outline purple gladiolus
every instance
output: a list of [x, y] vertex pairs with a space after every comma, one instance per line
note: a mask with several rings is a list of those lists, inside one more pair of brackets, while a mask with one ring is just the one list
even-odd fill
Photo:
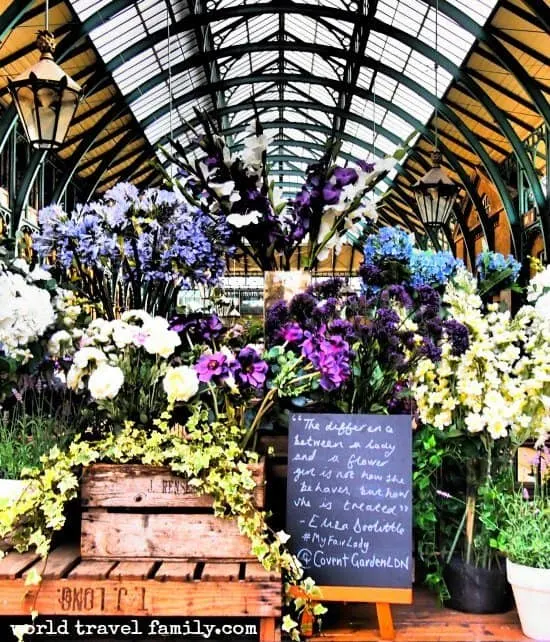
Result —
[[333, 176], [337, 185], [343, 187], [356, 182], [358, 178], [358, 175], [355, 169], [351, 168], [345, 168], [337, 167], [334, 169]]
[[322, 194], [325, 204], [329, 205], [338, 203], [340, 198], [341, 192], [341, 187], [334, 185], [330, 183], [326, 183], [322, 190]]
[[226, 355], [220, 352], [202, 355], [195, 366], [199, 381], [208, 382], [215, 378], [218, 380], [228, 375], [229, 372]]

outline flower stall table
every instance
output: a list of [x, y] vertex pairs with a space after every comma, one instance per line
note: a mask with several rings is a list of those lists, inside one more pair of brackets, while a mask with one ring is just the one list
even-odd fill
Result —
[[[10, 552], [0, 562], [0, 616], [27, 616], [34, 609], [41, 615], [86, 616], [123, 616], [188, 617], [259, 618], [259, 642], [280, 642], [280, 632], [275, 622], [281, 613], [281, 581], [279, 576], [265, 570], [258, 562], [251, 559], [219, 563], [207, 560], [175, 561], [81, 560], [79, 545], [62, 545], [51, 552], [45, 565], [38, 555], [31, 552], [24, 553]], [[42, 575], [42, 582], [38, 585], [25, 585], [25, 577], [33, 569]]]

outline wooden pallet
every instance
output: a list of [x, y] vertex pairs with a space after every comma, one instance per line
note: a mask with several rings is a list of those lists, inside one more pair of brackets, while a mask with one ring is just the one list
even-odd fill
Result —
[[[127, 464], [122, 465], [95, 464], [84, 469], [81, 486], [82, 518], [81, 541], [81, 554], [83, 558], [94, 559], [162, 560], [173, 559], [211, 559], [226, 560], [254, 558], [251, 554], [249, 538], [239, 533], [236, 521], [214, 516], [212, 507], [213, 501], [209, 495], [198, 495], [184, 477], [172, 474], [170, 470], [155, 466]], [[257, 508], [264, 507], [265, 474], [263, 462], [249, 465], [255, 482], [254, 503]]]
[[[35, 553], [9, 553], [0, 562], [0, 615], [29, 615], [33, 609], [42, 615], [89, 616], [223, 617], [228, 618], [241, 617], [260, 618], [259, 642], [280, 642], [280, 633], [275, 620], [281, 615], [282, 597], [280, 576], [266, 571], [258, 562], [214, 562], [210, 560], [174, 561], [82, 560], [78, 545], [63, 545], [51, 552], [45, 564]], [[25, 577], [31, 569], [36, 569], [44, 579], [39, 586], [25, 586]]]

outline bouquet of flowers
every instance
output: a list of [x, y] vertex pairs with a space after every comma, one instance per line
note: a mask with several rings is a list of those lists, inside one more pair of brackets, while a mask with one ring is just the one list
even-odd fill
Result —
[[165, 154], [179, 169], [174, 184], [194, 204], [208, 211], [215, 220], [228, 225], [231, 231], [230, 242], [264, 270], [289, 269], [291, 257], [300, 245], [305, 246], [303, 253], [305, 259], [303, 267], [310, 270], [333, 249], [338, 253], [344, 243], [353, 243], [376, 218], [375, 208], [372, 202], [366, 202], [365, 197], [395, 164], [403, 150], [398, 150], [394, 156], [375, 163], [362, 162], [355, 168], [338, 166], [334, 162], [337, 149], [332, 145], [318, 162], [308, 167], [303, 187], [293, 202], [286, 203], [270, 178], [267, 162], [267, 152], [270, 140], [258, 121], [252, 125], [250, 135], [244, 142], [244, 151], [240, 154], [232, 154], [227, 143], [207, 115], [198, 113], [205, 134], [196, 137], [205, 155], [192, 163], [187, 160], [185, 149], [174, 140], [173, 145], [177, 155]]
[[121, 183], [107, 191], [102, 200], [78, 206], [70, 216], [57, 205], [43, 209], [39, 214], [41, 232], [35, 242], [36, 250], [43, 261], [52, 262], [61, 269], [59, 273], [61, 278], [66, 278], [93, 302], [99, 304], [101, 314], [112, 320], [124, 309], [138, 308], [163, 316], [174, 310], [177, 291], [199, 284], [213, 285], [219, 281], [225, 269], [225, 256], [228, 250], [229, 230], [223, 222], [217, 224], [201, 209], [190, 205], [176, 193], [164, 190], [149, 189], [140, 194], [133, 185]]

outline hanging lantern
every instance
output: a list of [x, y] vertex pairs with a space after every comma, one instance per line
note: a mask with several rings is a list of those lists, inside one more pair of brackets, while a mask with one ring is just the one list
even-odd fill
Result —
[[455, 200], [460, 187], [452, 181], [441, 168], [442, 157], [440, 150], [436, 149], [432, 153], [432, 168], [412, 188], [414, 192], [422, 221], [425, 225], [433, 227], [442, 227], [447, 223], [450, 217]]
[[8, 89], [13, 99], [28, 140], [33, 147], [39, 149], [55, 149], [61, 146], [65, 138], [81, 97], [81, 87], [74, 81], [54, 62], [55, 40], [51, 32], [44, 30], [38, 32], [36, 45], [41, 54], [40, 60], [27, 71], [8, 82]]

